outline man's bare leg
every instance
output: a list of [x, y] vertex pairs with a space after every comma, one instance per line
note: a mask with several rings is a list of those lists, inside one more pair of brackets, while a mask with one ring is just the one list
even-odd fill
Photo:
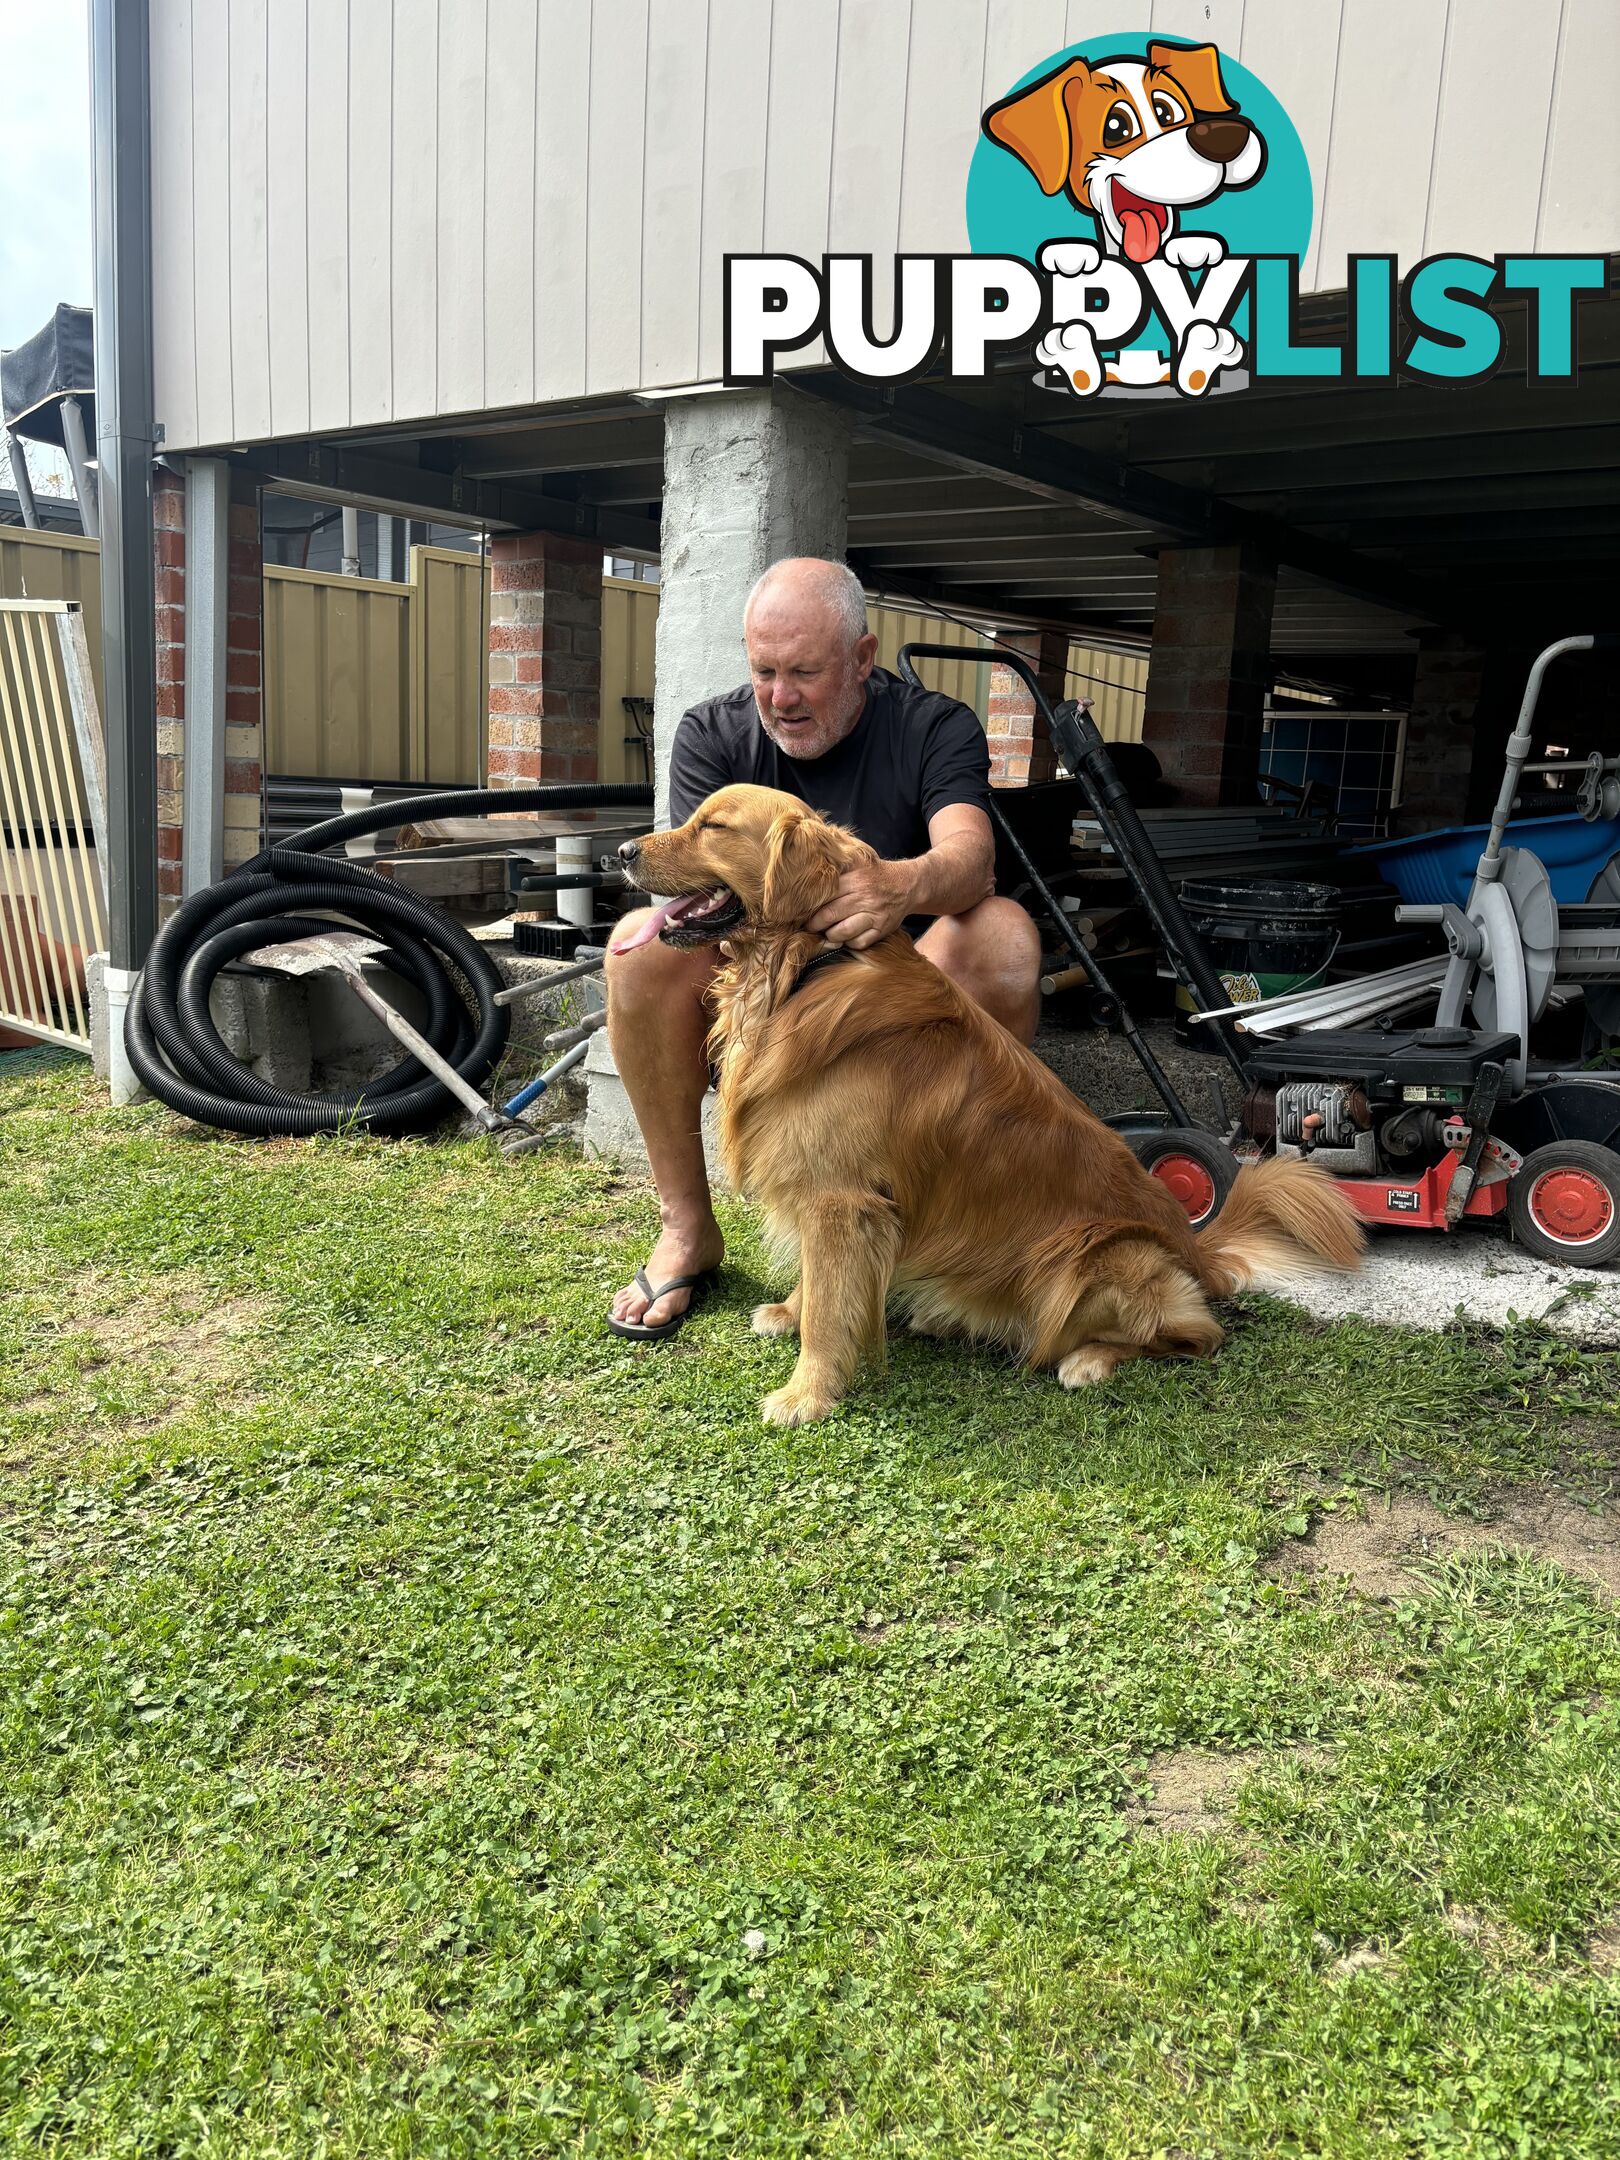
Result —
[[[703, 1001], [717, 964], [714, 948], [679, 949], [656, 939], [635, 951], [607, 957], [608, 1034], [616, 1065], [640, 1127], [659, 1197], [662, 1229], [644, 1269], [654, 1287], [676, 1276], [699, 1273], [720, 1264], [725, 1244], [712, 1207], [701, 1137], [701, 1103], [709, 1081], [705, 1047], [711, 1016]], [[686, 1309], [691, 1293], [681, 1289], [649, 1306], [641, 1290], [632, 1285], [618, 1291], [611, 1308], [615, 1318], [656, 1326]], [[646, 910], [624, 917], [613, 934], [620, 939], [646, 918]]]
[[1004, 897], [991, 897], [960, 916], [939, 918], [918, 938], [918, 949], [1023, 1043], [1032, 1042], [1040, 1017], [1039, 981], [1041, 942], [1035, 923], [1020, 905]]

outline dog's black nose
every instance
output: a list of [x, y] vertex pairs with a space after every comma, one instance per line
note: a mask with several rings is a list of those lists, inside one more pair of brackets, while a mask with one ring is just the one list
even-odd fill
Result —
[[618, 850], [619, 860], [627, 866], [633, 865], [640, 853], [641, 845], [639, 839], [630, 839], [621, 844]]
[[1198, 153], [1213, 162], [1224, 165], [1233, 162], [1241, 153], [1252, 131], [1249, 122], [1240, 115], [1233, 114], [1214, 118], [1195, 119], [1188, 129], [1188, 140]]

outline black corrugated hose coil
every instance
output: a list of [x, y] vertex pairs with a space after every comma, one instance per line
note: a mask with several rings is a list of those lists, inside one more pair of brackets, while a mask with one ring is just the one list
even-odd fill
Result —
[[389, 966], [423, 995], [427, 1014], [419, 1032], [470, 1085], [479, 1089], [494, 1070], [509, 1037], [510, 1010], [493, 1002], [504, 981], [483, 946], [449, 916], [354, 862], [322, 852], [381, 829], [446, 816], [468, 817], [613, 808], [648, 814], [651, 798], [645, 785], [603, 783], [454, 791], [400, 800], [324, 821], [271, 848], [184, 902], [160, 930], [126, 1010], [125, 1039], [131, 1066], [150, 1094], [197, 1122], [250, 1135], [303, 1135], [360, 1127], [388, 1135], [423, 1131], [437, 1124], [452, 1106], [448, 1090], [412, 1056], [357, 1090], [318, 1095], [285, 1092], [258, 1078], [232, 1055], [210, 1018], [209, 995], [215, 977], [231, 960], [259, 947], [348, 929], [386, 946]]

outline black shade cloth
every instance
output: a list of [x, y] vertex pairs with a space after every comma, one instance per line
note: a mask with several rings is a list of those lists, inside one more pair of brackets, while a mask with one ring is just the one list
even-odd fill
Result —
[[87, 443], [93, 448], [95, 440], [93, 322], [91, 309], [60, 304], [45, 327], [21, 345], [0, 356], [0, 409], [6, 426], [25, 438], [65, 448], [60, 407], [61, 398], [72, 395], [80, 400]]

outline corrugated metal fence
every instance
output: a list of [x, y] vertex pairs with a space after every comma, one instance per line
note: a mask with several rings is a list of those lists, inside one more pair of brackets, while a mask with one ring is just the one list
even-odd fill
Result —
[[436, 785], [477, 782], [481, 778], [486, 705], [488, 568], [478, 557], [435, 548], [415, 547], [406, 583], [329, 575], [276, 566], [265, 568], [265, 770], [310, 777]]
[[[276, 566], [265, 569], [265, 764], [271, 773], [364, 782], [475, 783], [482, 777], [487, 685], [488, 569], [476, 556], [422, 546], [412, 550], [406, 583], [342, 577]], [[658, 586], [609, 576], [603, 583], [600, 773], [603, 780], [644, 779], [645, 762], [626, 699], [652, 700]], [[97, 545], [90, 540], [4, 528], [0, 530], [0, 597], [71, 599], [81, 604], [94, 665], [100, 661]], [[928, 679], [987, 717], [991, 650], [975, 630], [918, 610], [882, 604], [871, 611], [881, 665], [890, 666], [907, 640], [961, 645], [962, 663], [931, 666]], [[1096, 649], [1076, 642], [1069, 648], [1069, 694], [1094, 698], [1094, 716], [1105, 740], [1140, 740], [1148, 662], [1145, 654]]]
[[[643, 779], [646, 770], [624, 699], [652, 700], [654, 690], [654, 649], [659, 587], [638, 581], [606, 578], [603, 590], [601, 775], [605, 779]], [[992, 648], [974, 630], [923, 611], [875, 604], [869, 615], [879, 642], [879, 664], [893, 668], [900, 646], [910, 641], [961, 645], [965, 656], [960, 663], [930, 663], [927, 681], [970, 705], [983, 721], [987, 716]], [[1068, 695], [1094, 699], [1094, 718], [1106, 741], [1140, 741], [1148, 666], [1146, 654], [1104, 650], [1074, 642], [1068, 652]]]

